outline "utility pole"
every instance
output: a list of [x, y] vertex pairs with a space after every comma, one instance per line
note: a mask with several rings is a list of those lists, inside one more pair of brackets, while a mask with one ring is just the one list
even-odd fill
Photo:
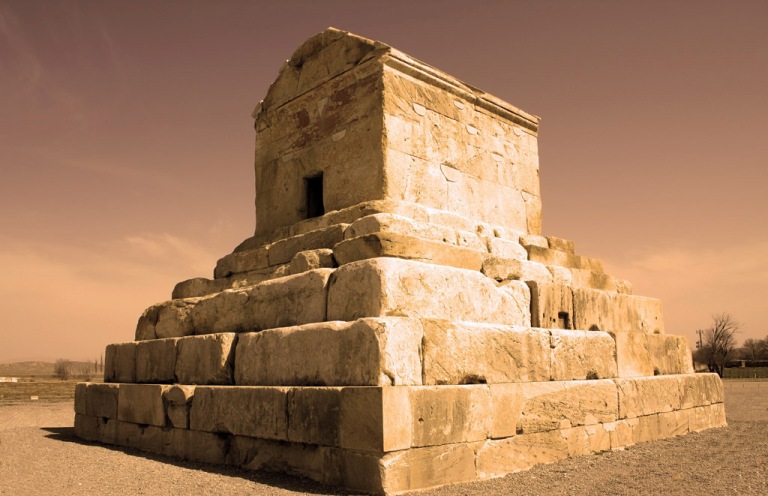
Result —
[[698, 333], [699, 339], [697, 345], [697, 349], [702, 349], [703, 347], [702, 336], [704, 331], [700, 329], [696, 331]]

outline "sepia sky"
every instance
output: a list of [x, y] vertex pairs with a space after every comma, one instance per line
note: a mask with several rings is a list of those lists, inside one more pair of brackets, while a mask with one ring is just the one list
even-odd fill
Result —
[[0, 0], [0, 362], [98, 358], [107, 343], [132, 340], [137, 319], [145, 307], [168, 298], [176, 281], [210, 275], [217, 260], [254, 231], [252, 111], [286, 58], [307, 38], [331, 25], [384, 42], [542, 118], [539, 137], [544, 233], [574, 240], [578, 253], [604, 260], [610, 273], [633, 281], [635, 293], [663, 298], [667, 332], [695, 338], [695, 329], [708, 326], [713, 312], [730, 312], [743, 326], [738, 340], [768, 336], [768, 28], [768, 3], [761, 1], [712, 2], [430, 1], [250, 1], [130, 0], [54, 1]]

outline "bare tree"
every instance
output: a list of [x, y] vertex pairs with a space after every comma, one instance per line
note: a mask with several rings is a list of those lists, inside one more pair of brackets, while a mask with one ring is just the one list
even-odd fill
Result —
[[739, 351], [741, 359], [745, 360], [754, 361], [760, 359], [760, 357], [763, 345], [763, 341], [749, 338], [745, 340], [740, 350]]
[[65, 380], [69, 379], [72, 373], [72, 364], [70, 360], [62, 359], [57, 359], [54, 365], [54, 374], [61, 380]]
[[741, 326], [730, 314], [726, 313], [712, 315], [713, 323], [712, 327], [704, 330], [703, 350], [710, 371], [715, 372], [722, 377], [725, 366], [728, 361], [734, 357], [736, 346], [736, 341], [735, 334]]
[[83, 363], [81, 370], [82, 375], [84, 380], [86, 381], [90, 381], [92, 376], [92, 371], [91, 362], [87, 361]]

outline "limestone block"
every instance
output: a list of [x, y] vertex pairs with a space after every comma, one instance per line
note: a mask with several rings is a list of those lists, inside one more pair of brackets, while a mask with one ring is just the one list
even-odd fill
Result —
[[293, 388], [288, 392], [286, 410], [288, 419], [287, 436], [288, 441], [329, 446], [338, 446], [339, 440], [341, 390], [337, 388], [311, 387], [307, 388]]
[[179, 340], [177, 344], [178, 352], [176, 363], [175, 376], [180, 384], [233, 384], [233, 369], [237, 335], [230, 333], [195, 336], [190, 336]]
[[188, 317], [191, 310], [197, 302], [196, 298], [176, 300], [167, 301], [153, 306], [147, 309], [140, 319], [137, 325], [136, 340], [163, 338], [179, 337], [193, 334], [192, 323]]
[[527, 252], [525, 249], [520, 243], [500, 238], [491, 237], [487, 239], [487, 248], [490, 254], [501, 259], [506, 259], [527, 260]]
[[76, 414], [86, 415], [86, 390], [89, 383], [84, 382], [76, 383], [75, 389], [74, 404], [74, 409]]
[[179, 338], [168, 338], [143, 341], [138, 342], [136, 346], [136, 382], [141, 383], [173, 383], [175, 378], [176, 354], [176, 345]]
[[689, 428], [690, 432], [698, 432], [707, 429], [727, 426], [724, 403], [714, 403], [706, 406], [696, 407], [688, 410]]
[[551, 334], [552, 361], [551, 376], [552, 380], [597, 379], [613, 378], [617, 376], [616, 355], [615, 343], [608, 333], [596, 331], [579, 331], [552, 329]]
[[679, 379], [675, 376], [657, 376], [655, 377], [621, 378], [614, 380], [618, 388], [619, 396], [619, 419], [631, 418], [671, 411], [681, 409], [681, 394], [679, 386]]
[[689, 432], [689, 412], [684, 410], [677, 410], [670, 412], [666, 412], [658, 414], [658, 420], [659, 430], [661, 434], [659, 438], [665, 438], [674, 437], [686, 434]]
[[115, 419], [118, 417], [118, 398], [119, 386], [115, 384], [95, 383], [87, 384], [85, 391], [85, 407], [84, 414], [88, 416]]
[[200, 299], [190, 313], [195, 333], [200, 334], [215, 332], [246, 332], [322, 321], [326, 320], [326, 295], [328, 280], [334, 269], [317, 269], [290, 276], [269, 280], [249, 288], [226, 291]]
[[314, 269], [325, 268], [334, 268], [336, 265], [333, 255], [333, 250], [329, 248], [322, 248], [324, 249], [307, 250], [296, 253], [291, 260], [290, 265], [290, 274], [297, 274]]
[[522, 246], [527, 249], [532, 246], [534, 246], [543, 249], [549, 249], [549, 243], [547, 238], [536, 234], [528, 234], [520, 236], [519, 241]]
[[582, 287], [607, 291], [617, 291], [618, 287], [617, 281], [609, 275], [604, 273], [594, 272], [590, 270], [572, 268], [570, 271], [572, 278], [572, 285], [576, 287]]
[[423, 379], [425, 385], [482, 383], [492, 383], [547, 381], [551, 376], [550, 353], [550, 336], [546, 330], [439, 320], [424, 320], [423, 359]]
[[575, 246], [573, 241], [568, 240], [552, 236], [547, 236], [546, 239], [548, 243], [548, 247], [554, 250], [558, 250], [573, 254], [575, 253]]
[[363, 451], [382, 452], [402, 450], [411, 447], [412, 435], [412, 413], [410, 395], [410, 388], [400, 387], [348, 387], [341, 390], [340, 409], [339, 445], [344, 448]]
[[171, 387], [166, 385], [138, 384], [120, 384], [118, 398], [118, 420], [125, 422], [136, 424], [153, 425], [162, 427], [166, 425], [166, 417], [163, 399], [163, 394]]
[[200, 386], [196, 389], [190, 412], [190, 429], [197, 431], [228, 433], [239, 435], [287, 441], [288, 424], [287, 409], [287, 388], [264, 387]]
[[501, 384], [489, 384], [489, 388], [492, 402], [491, 417], [491, 428], [490, 437], [495, 439], [509, 437], [513, 436], [517, 434], [517, 426], [525, 401], [521, 383], [505, 383]]
[[276, 441], [239, 436], [231, 436], [227, 456], [227, 463], [251, 470], [284, 472], [310, 478], [325, 484], [337, 486], [342, 485], [338, 460], [333, 448], [322, 446]]
[[509, 473], [528, 469], [538, 464], [551, 463], [565, 459], [569, 454], [569, 446], [567, 438], [558, 430], [553, 431], [524, 434], [500, 440], [488, 440], [477, 453], [477, 477], [482, 478], [498, 477]]
[[135, 382], [136, 358], [136, 349], [137, 343], [132, 342], [127, 343], [111, 344], [106, 346], [105, 353], [104, 382], [117, 382], [130, 383]]
[[573, 286], [573, 276], [570, 270], [566, 268], [558, 266], [547, 266], [547, 268], [552, 275], [552, 283], [559, 284], [567, 286]]
[[195, 386], [177, 385], [171, 387], [165, 394], [166, 411], [169, 422], [173, 427], [181, 429], [189, 429], [189, 413], [194, 394]]
[[628, 446], [635, 444], [634, 435], [634, 430], [639, 422], [637, 418], [631, 418], [603, 424], [603, 426], [610, 438], [610, 449], [614, 450], [618, 449], [622, 449]]
[[214, 278], [218, 279], [225, 278], [231, 275], [265, 268], [271, 265], [276, 265], [270, 263], [268, 257], [268, 246], [261, 246], [261, 247], [239, 252], [234, 252], [218, 260], [214, 272]]
[[681, 408], [691, 408], [724, 402], [724, 393], [723, 384], [718, 375], [713, 373], [699, 374], [691, 373], [677, 376], [680, 383], [681, 404]]
[[[449, 267], [440, 267], [430, 264], [393, 258], [376, 258], [347, 264], [336, 270], [328, 294], [328, 320], [341, 320], [348, 321], [363, 317], [386, 316], [390, 315], [500, 323], [514, 325], [530, 325], [530, 315], [526, 302], [515, 301], [509, 292], [502, 289], [492, 280], [477, 272]], [[437, 288], [439, 288], [439, 298], [435, 297]]]
[[101, 417], [97, 417], [80, 414], [76, 414], [74, 421], [74, 432], [77, 437], [85, 440], [110, 444], [115, 444], [117, 437], [117, 429], [118, 421], [115, 419], [109, 419]]
[[568, 444], [568, 457], [582, 456], [609, 450], [611, 449], [611, 437], [609, 432], [605, 429], [604, 424], [596, 424], [566, 429], [561, 432]]
[[186, 460], [210, 464], [224, 464], [227, 460], [229, 437], [221, 434], [177, 428], [166, 430], [167, 434], [158, 436], [161, 440], [165, 437], [166, 442], [170, 441], [169, 445], [165, 447], [164, 454]]
[[275, 265], [289, 263], [294, 256], [301, 251], [320, 249], [329, 249], [343, 240], [346, 224], [332, 226], [278, 241], [271, 245], [268, 251], [269, 265]]
[[488, 387], [484, 385], [471, 385], [467, 386], [439, 386], [411, 388], [412, 446], [417, 447], [440, 445], [484, 440], [489, 436], [491, 425], [491, 396]]
[[521, 384], [523, 403], [517, 427], [517, 433], [530, 433], [570, 428], [578, 426], [617, 421], [618, 408], [616, 385], [610, 380], [597, 380], [595, 381], [559, 381]]
[[510, 259], [500, 258], [492, 255], [485, 258], [483, 262], [482, 269], [483, 274], [498, 281], [511, 279], [516, 280], [530, 281], [551, 282], [553, 277], [546, 267], [542, 264], [525, 260]]
[[611, 333], [616, 343], [616, 355], [619, 377], [636, 377], [675, 374], [686, 374], [693, 373], [693, 368], [690, 348], [685, 337], [679, 336], [656, 334], [648, 334], [633, 332], [617, 332]]
[[449, 227], [414, 219], [391, 213], [380, 213], [359, 218], [349, 225], [344, 234], [345, 239], [350, 239], [369, 234], [384, 232], [404, 235], [429, 240], [455, 244], [456, 240], [455, 230]]
[[528, 281], [531, 295], [531, 313], [532, 325], [535, 327], [565, 329], [573, 329], [573, 304], [571, 288], [561, 284], [532, 281]]
[[[181, 281], [175, 285], [171, 295], [172, 299], [179, 299], [199, 297], [222, 291], [226, 289], [232, 289], [229, 278], [218, 279], [194, 278], [189, 280]], [[137, 327], [137, 339], [152, 339], [149, 337], [139, 337], [139, 331]]]
[[575, 329], [592, 330], [598, 330], [610, 332], [639, 332], [664, 334], [663, 314], [661, 302], [657, 299], [602, 291], [585, 288], [573, 288], [574, 320]]
[[422, 239], [415, 237], [393, 233], [379, 232], [345, 240], [334, 247], [334, 256], [340, 265], [362, 260], [380, 257], [394, 257], [419, 261], [432, 264], [448, 266], [479, 271], [482, 265], [482, 257], [479, 252], [469, 249], [441, 242]]
[[471, 481], [475, 479], [475, 463], [474, 442], [412, 449], [387, 453], [382, 456], [368, 452], [345, 451], [341, 453], [342, 478], [345, 486], [351, 490], [374, 494], [395, 494], [410, 490]]
[[235, 364], [235, 380], [238, 385], [305, 385], [328, 386], [355, 385], [407, 385], [420, 384], [422, 375], [420, 353], [423, 332], [420, 321], [404, 318], [381, 318], [377, 319], [362, 319], [355, 322], [326, 322], [301, 326], [266, 330], [256, 333], [246, 333], [239, 336]]
[[482, 253], [488, 252], [488, 247], [486, 242], [473, 232], [462, 230], [456, 230], [456, 245], [471, 250]]

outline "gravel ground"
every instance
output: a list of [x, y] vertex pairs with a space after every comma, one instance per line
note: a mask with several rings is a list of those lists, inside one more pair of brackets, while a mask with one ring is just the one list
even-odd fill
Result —
[[[425, 496], [487, 495], [494, 494], [517, 495], [664, 495], [703, 494], [768, 495], [768, 382], [726, 381], [726, 409], [729, 427], [636, 446], [623, 450], [572, 459], [489, 481], [449, 486], [418, 494]], [[156, 494], [193, 495], [256, 495], [343, 494], [335, 490], [298, 478], [185, 462], [132, 450], [81, 442], [72, 434], [73, 412], [71, 402], [0, 404], [0, 495], [80, 495], [103, 494], [143, 495]]]

